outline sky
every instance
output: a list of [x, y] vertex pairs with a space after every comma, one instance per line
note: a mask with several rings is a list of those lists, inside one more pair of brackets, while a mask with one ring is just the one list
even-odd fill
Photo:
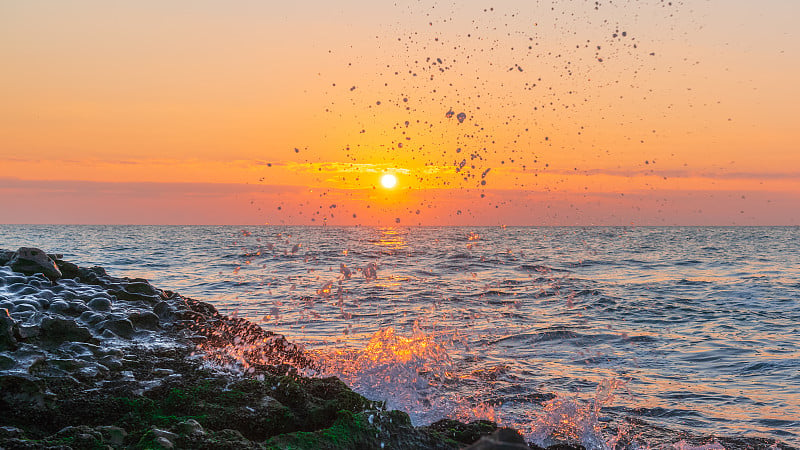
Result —
[[[406, 1], [270, 2], [256, 1], [134, 2], [25, 0], [0, 2], [0, 223], [411, 225], [800, 225], [800, 35], [793, 21], [800, 13], [797, 0], [746, 1], [740, 0], [608, 0]], [[378, 182], [386, 172], [397, 176], [397, 186], [388, 190]]]

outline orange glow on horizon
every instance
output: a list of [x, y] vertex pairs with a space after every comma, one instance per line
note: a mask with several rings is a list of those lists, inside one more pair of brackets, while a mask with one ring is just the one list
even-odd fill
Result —
[[[298, 9], [285, 5], [245, 5], [224, 11], [211, 4], [188, 11], [173, 7], [155, 9], [145, 4], [75, 6], [18, 3], [0, 15], [5, 37], [0, 45], [5, 64], [0, 89], [0, 178], [16, 196], [23, 192], [37, 205], [48, 195], [26, 181], [68, 182], [86, 198], [85, 203], [124, 201], [124, 197], [107, 198], [85, 186], [112, 183], [185, 183], [184, 189], [171, 186], [159, 196], [212, 184], [253, 187], [252, 192], [285, 190], [281, 216], [261, 213], [269, 222], [334, 223], [345, 219], [366, 223], [463, 223], [471, 210], [485, 219], [503, 207], [513, 221], [579, 220], [575, 224], [604, 223], [612, 214], [586, 205], [586, 198], [637, 197], [650, 204], [637, 206], [656, 215], [674, 199], [692, 193], [699, 203], [692, 211], [726, 210], [714, 219], [730, 225], [741, 219], [743, 201], [760, 195], [800, 212], [800, 136], [794, 120], [800, 115], [800, 63], [788, 56], [800, 52], [800, 40], [791, 32], [792, 3], [778, 2], [765, 11], [749, 4], [695, 5], [630, 3], [629, 7], [570, 3], [547, 9], [510, 0], [487, 10], [466, 4], [443, 9], [427, 2], [363, 5], [348, 2]], [[800, 217], [769, 204], [756, 207], [765, 222], [800, 223]], [[235, 217], [247, 217], [278, 206], [252, 198]], [[551, 198], [534, 217], [521, 198]], [[200, 203], [184, 219], [190, 222], [206, 217]], [[391, 188], [379, 178], [388, 172], [401, 180]], [[736, 23], [749, 23], [747, 34], [734, 29]], [[18, 211], [38, 218], [31, 205]], [[110, 215], [100, 222], [115, 222], [123, 218]], [[153, 206], [163, 200], [149, 193]], [[298, 24], [315, 24], [296, 33]], [[680, 220], [697, 220], [687, 213]]]

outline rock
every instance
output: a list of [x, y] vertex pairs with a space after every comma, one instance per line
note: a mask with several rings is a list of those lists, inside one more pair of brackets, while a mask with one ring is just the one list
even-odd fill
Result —
[[15, 366], [17, 364], [16, 363], [14, 359], [9, 357], [2, 354], [0, 354], [0, 370], [7, 370]]
[[158, 445], [161, 448], [170, 449], [174, 447], [174, 444], [169, 440], [163, 437], [157, 437], [154, 439], [154, 443]]
[[215, 436], [218, 440], [234, 444], [238, 444], [242, 446], [249, 446], [249, 441], [238, 430], [232, 429], [224, 429], [218, 432], [217, 432]]
[[173, 448], [175, 440], [178, 438], [178, 435], [169, 431], [164, 430], [153, 427], [152, 431], [154, 438], [154, 442], [163, 448]]
[[105, 319], [104, 315], [87, 310], [80, 315], [79, 319], [85, 323], [89, 325], [95, 325]]
[[120, 371], [123, 367], [122, 361], [119, 357], [112, 355], [107, 355], [100, 358], [99, 363], [103, 365], [109, 369], [113, 371]]
[[18, 344], [15, 336], [16, 322], [10, 315], [9, 311], [6, 309], [0, 309], [0, 351], [13, 350], [17, 348]]
[[156, 330], [159, 326], [159, 316], [152, 312], [147, 311], [143, 312], [135, 312], [130, 314], [128, 318], [135, 327], [150, 330]]
[[41, 335], [41, 327], [36, 324], [20, 324], [17, 329], [17, 337], [22, 340], [27, 339]]
[[56, 300], [51, 303], [48, 308], [51, 312], [61, 314], [66, 314], [66, 312], [69, 308], [69, 303], [64, 300]]
[[424, 428], [426, 428], [439, 433], [462, 444], [467, 445], [478, 441], [481, 437], [486, 436], [497, 430], [497, 425], [493, 422], [486, 420], [479, 420], [471, 422], [467, 424], [451, 419], [442, 419]]
[[67, 314], [74, 316], [78, 316], [84, 312], [89, 310], [85, 303], [81, 301], [76, 300], [69, 302], [69, 307], [67, 311], [66, 310]]
[[123, 445], [127, 433], [124, 429], [116, 426], [99, 426], [94, 429], [101, 433], [102, 439], [104, 443], [112, 445], [118, 447]]
[[10, 261], [13, 259], [16, 254], [14, 251], [0, 249], [0, 266], [5, 265]]
[[141, 294], [149, 296], [160, 296], [160, 292], [155, 288], [146, 280], [137, 278], [137, 279], [130, 280], [130, 282], [125, 285], [125, 290], [130, 293]]
[[488, 436], [485, 436], [473, 444], [463, 450], [529, 450], [530, 448], [525, 442], [523, 437], [517, 431], [510, 428], [500, 428]]
[[134, 332], [134, 327], [130, 320], [126, 319], [110, 319], [99, 323], [98, 326], [101, 331], [110, 331], [118, 336], [126, 339], [130, 339]]
[[171, 318], [174, 311], [170, 304], [165, 301], [158, 302], [153, 308], [153, 312], [160, 318], [165, 320]]
[[204, 435], [205, 431], [201, 425], [197, 421], [193, 419], [189, 419], [184, 422], [179, 423], [176, 428], [179, 434], [188, 435]]
[[101, 433], [86, 425], [80, 425], [78, 426], [69, 426], [62, 429], [54, 435], [52, 440], [67, 440], [71, 441], [71, 447], [78, 448], [98, 448], [103, 441]]
[[76, 265], [72, 263], [58, 259], [54, 261], [56, 265], [62, 273], [62, 277], [71, 279], [79, 277], [81, 276], [80, 268]]
[[59, 317], [48, 316], [42, 319], [41, 326], [41, 334], [43, 338], [51, 341], [62, 342], [66, 341], [73, 342], [93, 342], [94, 340], [91, 332], [88, 328], [78, 325], [74, 319], [70, 319]]
[[24, 431], [18, 428], [10, 426], [0, 426], [0, 439], [8, 439], [12, 438], [17, 439], [24, 439], [25, 435]]
[[32, 275], [37, 273], [41, 273], [51, 280], [56, 280], [62, 277], [62, 273], [53, 260], [48, 257], [46, 253], [39, 249], [35, 248], [22, 247], [18, 249], [15, 255], [7, 264], [13, 270], [28, 275]]
[[88, 302], [87, 306], [93, 310], [98, 311], [109, 311], [111, 308], [111, 301], [105, 298], [101, 297], [97, 297]]
[[38, 410], [43, 408], [48, 404], [51, 399], [52, 395], [48, 395], [45, 390], [44, 383], [41, 379], [27, 374], [2, 374], [0, 377], [0, 402], [8, 405], [14, 408], [26, 409], [31, 407]]

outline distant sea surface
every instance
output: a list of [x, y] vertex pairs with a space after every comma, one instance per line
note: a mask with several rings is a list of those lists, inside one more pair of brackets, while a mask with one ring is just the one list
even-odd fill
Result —
[[489, 417], [522, 428], [530, 438], [542, 441], [542, 432], [562, 413], [577, 427], [600, 429], [629, 417], [672, 430], [704, 434], [761, 436], [800, 446], [800, 227], [562, 227], [422, 227], [416, 228], [244, 226], [112, 226], [0, 225], [0, 248], [39, 247], [82, 266], [102, 265], [112, 276], [145, 277], [156, 286], [212, 303], [225, 313], [243, 316], [314, 351], [327, 368], [363, 393], [410, 412], [418, 425], [444, 417]]

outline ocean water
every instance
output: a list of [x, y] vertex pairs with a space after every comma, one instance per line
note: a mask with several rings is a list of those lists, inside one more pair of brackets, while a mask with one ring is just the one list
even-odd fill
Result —
[[126, 226], [0, 225], [0, 249], [34, 245], [83, 266], [102, 265], [111, 275], [148, 278], [155, 286], [212, 303], [225, 313], [245, 317], [304, 346], [316, 355], [321, 373], [336, 374], [364, 394], [410, 412], [417, 425], [447, 416], [465, 419], [484, 416], [520, 428], [530, 440], [545, 444], [555, 437], [571, 437], [593, 448], [607, 448], [631, 419], [645, 421], [668, 435], [686, 431], [705, 435], [760, 436], [800, 446], [800, 227], [424, 227]]

